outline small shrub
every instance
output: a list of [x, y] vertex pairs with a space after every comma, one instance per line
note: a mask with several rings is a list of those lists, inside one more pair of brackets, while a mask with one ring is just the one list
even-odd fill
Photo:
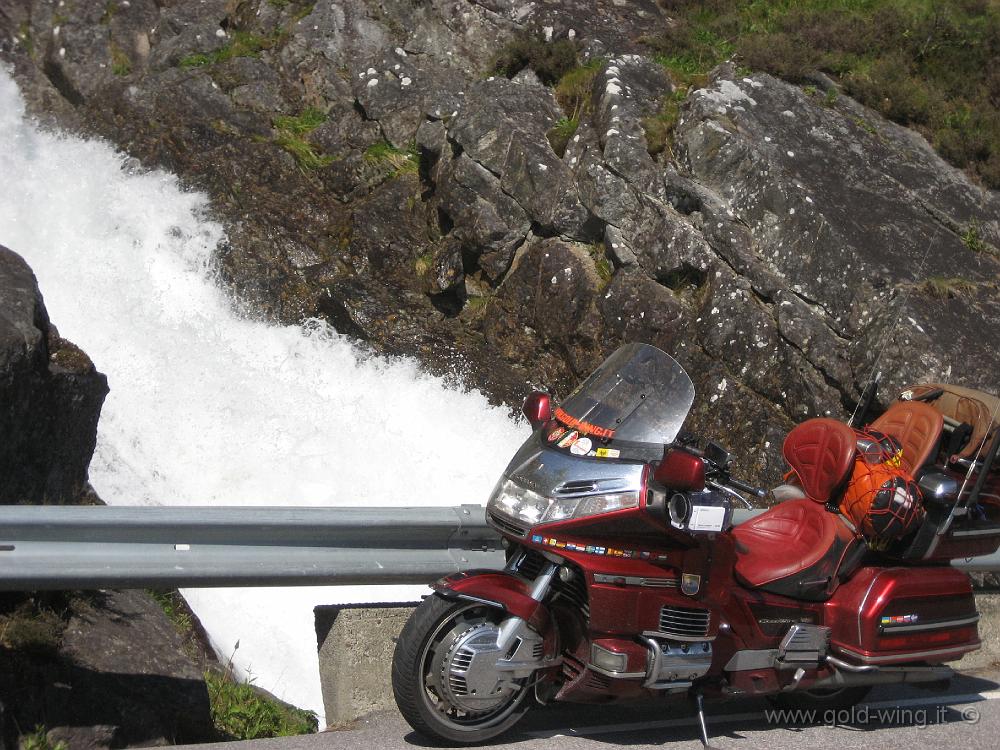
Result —
[[832, 87], [826, 91], [823, 100], [823, 105], [826, 107], [831, 108], [835, 105], [840, 93], [836, 88]]
[[505, 45], [494, 60], [493, 71], [510, 79], [526, 67], [532, 69], [545, 85], [553, 85], [570, 70], [577, 66], [577, 50], [573, 42], [567, 39], [562, 39], [547, 43], [540, 35], [525, 33], [516, 37]]
[[980, 233], [980, 228], [977, 221], [973, 221], [966, 229], [962, 237], [963, 242], [968, 249], [974, 252], [983, 252], [987, 249]]

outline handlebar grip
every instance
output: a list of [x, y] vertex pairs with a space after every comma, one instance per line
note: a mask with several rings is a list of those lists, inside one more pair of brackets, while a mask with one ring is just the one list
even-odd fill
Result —
[[753, 495], [759, 498], [764, 498], [766, 495], [766, 491], [741, 481], [733, 478], [729, 478], [726, 483], [734, 488]]

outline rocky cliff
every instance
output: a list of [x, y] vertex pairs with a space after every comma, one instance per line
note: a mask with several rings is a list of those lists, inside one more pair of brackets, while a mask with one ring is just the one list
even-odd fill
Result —
[[680, 89], [644, 46], [645, 34], [672, 22], [659, 3], [649, 1], [371, 0], [309, 3], [296, 0], [112, 0], [106, 4], [12, 0], [0, 9], [0, 46], [36, 112], [67, 126], [104, 135], [149, 166], [165, 166], [210, 195], [229, 236], [216, 262], [237, 303], [284, 322], [319, 316], [380, 352], [416, 355], [431, 370], [454, 373], [500, 400], [515, 404], [527, 383], [545, 383], [563, 393], [623, 340], [649, 341], [678, 356], [697, 382], [696, 428], [735, 446], [743, 471], [764, 481], [779, 472], [778, 446], [787, 427], [809, 415], [849, 413], [881, 350], [886, 393], [911, 380], [938, 379], [996, 389], [1000, 199], [942, 161], [922, 138], [852, 101], [821, 76], [804, 88], [725, 64], [703, 85]]
[[87, 355], [72, 343], [60, 337], [56, 328], [50, 323], [34, 274], [20, 256], [0, 245], [0, 503], [62, 504], [79, 502], [88, 491], [88, 466], [95, 447], [97, 422], [108, 388], [105, 376], [97, 371]]

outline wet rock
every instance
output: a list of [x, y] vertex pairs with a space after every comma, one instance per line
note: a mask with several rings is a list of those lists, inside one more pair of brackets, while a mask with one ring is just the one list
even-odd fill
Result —
[[530, 228], [531, 223], [528, 215], [515, 199], [503, 191], [500, 180], [485, 168], [462, 154], [449, 162], [447, 167], [437, 174], [438, 188], [435, 198], [442, 220], [458, 242], [461, 252], [471, 255], [470, 272], [478, 267], [494, 282], [501, 280], [509, 267], [516, 249], [522, 243]]
[[545, 381], [563, 388], [570, 387], [574, 379], [589, 372], [602, 358], [602, 321], [597, 306], [601, 283], [587, 250], [579, 245], [556, 239], [532, 239], [519, 253], [511, 270], [497, 291], [483, 329], [486, 339], [509, 361], [524, 361], [526, 357], [539, 365]]
[[0, 245], [0, 503], [74, 503], [87, 489], [88, 467], [96, 442], [96, 425], [108, 387], [105, 376], [97, 371], [85, 353], [70, 342], [61, 338], [49, 319], [33, 273], [20, 256]]

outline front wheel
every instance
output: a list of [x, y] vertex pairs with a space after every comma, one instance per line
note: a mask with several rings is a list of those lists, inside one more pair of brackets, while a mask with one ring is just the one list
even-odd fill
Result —
[[438, 595], [431, 595], [415, 610], [402, 631], [394, 652], [392, 668], [392, 684], [395, 699], [401, 713], [413, 729], [433, 740], [452, 745], [477, 744], [498, 736], [512, 727], [531, 706], [527, 698], [530, 691], [529, 678], [515, 679], [495, 668], [498, 655], [496, 647], [500, 624], [505, 618], [504, 613], [492, 607], [467, 601], [450, 601]]

